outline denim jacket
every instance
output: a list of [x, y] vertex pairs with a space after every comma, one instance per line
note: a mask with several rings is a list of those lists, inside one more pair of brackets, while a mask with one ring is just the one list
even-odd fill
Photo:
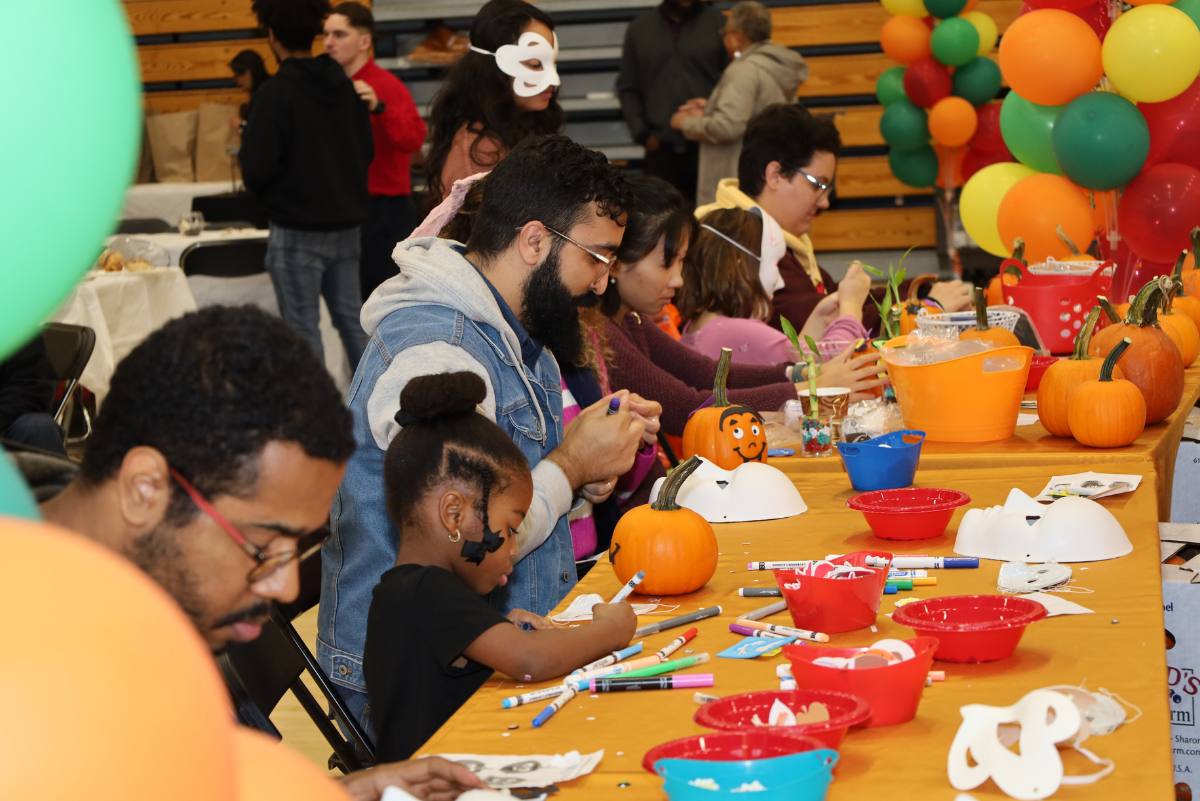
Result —
[[567, 517], [573, 492], [560, 468], [545, 458], [561, 441], [562, 400], [559, 369], [551, 354], [544, 349], [531, 369], [522, 363], [518, 337], [506, 322], [491, 290], [476, 269], [461, 256], [461, 246], [431, 237], [401, 242], [393, 253], [401, 272], [381, 285], [363, 307], [362, 326], [372, 337], [348, 390], [357, 447], [332, 505], [330, 537], [323, 549], [323, 582], [318, 624], [318, 659], [331, 680], [350, 689], [365, 693], [362, 662], [369, 605], [380, 576], [395, 563], [398, 536], [387, 515], [383, 469], [386, 448], [399, 429], [394, 420], [402, 387], [415, 376], [466, 369], [481, 376], [489, 388], [482, 410], [512, 438], [533, 468], [534, 499], [518, 535], [518, 561], [508, 583], [495, 597], [504, 609], [522, 608], [546, 615], [573, 587], [576, 577]]

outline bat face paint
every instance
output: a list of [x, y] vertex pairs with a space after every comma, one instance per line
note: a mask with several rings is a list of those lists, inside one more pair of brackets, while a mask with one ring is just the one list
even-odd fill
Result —
[[461, 546], [461, 554], [465, 561], [476, 566], [481, 565], [487, 554], [496, 552], [505, 543], [505, 537], [490, 529], [485, 522], [482, 539], [478, 541], [464, 539]]

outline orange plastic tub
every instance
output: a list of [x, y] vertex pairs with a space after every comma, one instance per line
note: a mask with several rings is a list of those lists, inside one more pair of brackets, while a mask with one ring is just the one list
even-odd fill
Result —
[[[907, 428], [924, 430], [928, 441], [957, 442], [986, 442], [1007, 439], [1013, 435], [1034, 349], [1023, 346], [1008, 346], [994, 349], [930, 365], [904, 366], [883, 358]], [[985, 370], [986, 361], [1005, 357], [1014, 359], [1018, 366], [1008, 370]], [[888, 342], [887, 347], [904, 345], [908, 337], [898, 337]]]

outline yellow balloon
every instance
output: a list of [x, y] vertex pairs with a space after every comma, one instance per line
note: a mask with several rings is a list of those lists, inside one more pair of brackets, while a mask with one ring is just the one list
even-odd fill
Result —
[[1011, 243], [1006, 244], [1002, 241], [998, 228], [998, 215], [1001, 202], [1010, 189], [1022, 179], [1037, 174], [1036, 170], [1016, 162], [1004, 162], [987, 166], [973, 175], [965, 184], [960, 199], [960, 213], [965, 230], [981, 248], [995, 256], [1006, 257], [1011, 255]]
[[1188, 88], [1200, 73], [1200, 31], [1187, 14], [1171, 6], [1156, 4], [1136, 7], [1118, 17], [1102, 43], [1103, 69], [1118, 92], [1134, 102], [1161, 102], [1174, 97]]
[[922, 18], [929, 15], [923, 0], [882, 0], [882, 4], [887, 12], [894, 16], [902, 15]]
[[996, 22], [986, 13], [979, 11], [971, 11], [960, 15], [964, 19], [968, 21], [978, 32], [980, 43], [977, 55], [985, 55], [995, 48], [999, 31]]

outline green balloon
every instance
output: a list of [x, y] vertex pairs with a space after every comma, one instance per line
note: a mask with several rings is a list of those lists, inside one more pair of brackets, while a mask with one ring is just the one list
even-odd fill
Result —
[[1055, 120], [1062, 107], [1037, 105], [1021, 97], [1015, 92], [1010, 92], [1001, 105], [1000, 121], [1001, 132], [1006, 145], [1017, 160], [1038, 171], [1062, 175], [1062, 171], [1055, 158], [1052, 137]]
[[984, 105], [995, 97], [1001, 86], [1001, 71], [995, 62], [985, 57], [977, 57], [957, 69], [953, 76], [953, 93], [976, 106]]
[[1199, 29], [1200, 27], [1200, 0], [1178, 0], [1172, 4], [1177, 9], [1182, 11], [1189, 16]]
[[877, 81], [876, 90], [876, 97], [881, 105], [887, 106], [893, 103], [907, 98], [903, 84], [905, 67], [892, 67], [882, 73]]
[[938, 61], [947, 66], [958, 66], [963, 65], [977, 57], [980, 44], [979, 33], [969, 21], [957, 17], [941, 20], [933, 30], [930, 41], [933, 55]]
[[926, 8], [932, 16], [941, 19], [953, 17], [961, 12], [967, 4], [967, 0], [926, 0], [925, 5]]
[[910, 150], [929, 145], [929, 133], [926, 112], [907, 100], [902, 100], [893, 103], [885, 108], [880, 124], [880, 131], [885, 141], [894, 148], [902, 150]]
[[41, 516], [36, 502], [19, 471], [3, 448], [0, 448], [0, 517], [18, 517], [33, 520], [40, 520]]
[[916, 149], [906, 150], [890, 149], [888, 157], [889, 165], [894, 175], [903, 183], [918, 188], [926, 188], [935, 185], [939, 169], [937, 155], [931, 147], [925, 146]]
[[[39, 72], [37, 79], [9, 79], [3, 91], [5, 123], [0, 129], [0, 172], [8, 189], [0, 194], [0, 240], [6, 244], [5, 267], [0, 269], [0, 359], [27, 341], [79, 280], [114, 229], [130, 179], [134, 175], [141, 127], [141, 85], [138, 61], [122, 4], [116, 0], [92, 0], [70, 4], [70, 12], [55, 15], [50, 26], [47, 8], [38, 3], [16, 3], [7, 9], [6, 22], [25, 32], [54, 30], [55, 68]], [[0, 53], [0, 72], [17, 77], [46, 59], [44, 36], [17, 36]]]
[[1114, 189], [1127, 183], [1139, 173], [1149, 153], [1150, 135], [1146, 120], [1136, 106], [1121, 96], [1106, 92], [1093, 92], [1081, 96], [1062, 108], [1057, 117], [1052, 134], [1054, 152], [1065, 175], [1083, 187], [1099, 190]]

